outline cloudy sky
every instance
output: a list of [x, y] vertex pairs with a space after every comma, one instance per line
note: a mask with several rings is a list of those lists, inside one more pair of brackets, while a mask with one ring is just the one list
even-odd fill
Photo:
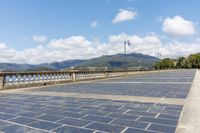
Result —
[[131, 46], [127, 48], [128, 53], [136, 52], [155, 56], [159, 53], [162, 53], [162, 58], [167, 57], [172, 57], [185, 56], [191, 53], [200, 52], [200, 28], [199, 24], [200, 20], [199, 8], [200, 2], [199, 0], [0, 0], [0, 62], [13, 63], [32, 63], [30, 64], [46, 63], [71, 59], [86, 59], [106, 55], [114, 54], [123, 52], [123, 42], [130, 39]]

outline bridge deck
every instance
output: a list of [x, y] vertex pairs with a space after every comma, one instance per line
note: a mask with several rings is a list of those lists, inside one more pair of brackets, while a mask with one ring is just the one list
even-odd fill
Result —
[[175, 132], [179, 119], [179, 117], [186, 102], [186, 98], [190, 89], [195, 74], [195, 70], [177, 70], [175, 71], [158, 73], [129, 77], [106, 80], [90, 81], [61, 85], [13, 90], [1, 91], [0, 96], [0, 131], [8, 133], [19, 132], [42, 132], [75, 133], [79, 132], [84, 133], [104, 133], [108, 132], [115, 133], [152, 133], [156, 132], [173, 133]]

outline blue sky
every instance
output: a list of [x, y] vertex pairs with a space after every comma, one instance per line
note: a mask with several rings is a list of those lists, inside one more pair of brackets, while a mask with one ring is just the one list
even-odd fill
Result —
[[[60, 61], [68, 59], [81, 58], [90, 58], [100, 56], [104, 54], [113, 54], [122, 52], [120, 43], [127, 39], [132, 40], [133, 46], [129, 48], [129, 52], [141, 52], [145, 54], [156, 55], [157, 51], [163, 53], [163, 57], [174, 57], [189, 54], [193, 52], [198, 52], [196, 49], [200, 47], [199, 30], [200, 13], [198, 13], [200, 1], [196, 0], [28, 0], [0, 0], [0, 62], [33, 63], [33, 64], [45, 62]], [[154, 52], [148, 52], [148, 49], [145, 49], [146, 43], [152, 44], [151, 48]], [[44, 55], [40, 55], [40, 51], [44, 51]], [[80, 54], [81, 49], [86, 51]], [[79, 52], [73, 55], [74, 50]], [[173, 49], [173, 45], [177, 51], [177, 52]], [[48, 54], [52, 51], [52, 55]], [[39, 54], [40, 58], [36, 58]], [[48, 58], [52, 56], [52, 60]], [[12, 52], [15, 54], [8, 54]], [[183, 25], [180, 25], [183, 21]]]

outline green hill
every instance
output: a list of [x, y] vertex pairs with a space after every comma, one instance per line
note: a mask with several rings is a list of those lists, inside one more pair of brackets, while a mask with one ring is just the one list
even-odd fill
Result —
[[91, 59], [83, 62], [77, 66], [78, 68], [83, 67], [105, 67], [114, 69], [117, 68], [122, 68], [127, 67], [125, 68], [132, 67], [138, 67], [138, 66], [142, 67], [146, 67], [151, 68], [153, 64], [159, 60], [158, 58], [151, 56], [138, 53], [133, 53], [129, 54], [125, 54], [127, 55], [122, 54], [110, 55], [109, 56], [107, 55], [96, 58]]
[[95, 68], [93, 67], [103, 68], [107, 67], [109, 69], [113, 69], [130, 68], [138, 67], [145, 68], [152, 68], [153, 64], [155, 64], [159, 59], [155, 57], [138, 53], [133, 53], [129, 54], [126, 54], [106, 55], [96, 58], [94, 58], [86, 60], [68, 60], [60, 62], [47, 63], [36, 65], [24, 64], [4, 63], [0, 63], [0, 69], [8, 71], [35, 71], [54, 70], [68, 69], [71, 67], [78, 68], [76, 69], [92, 68], [90, 67]]

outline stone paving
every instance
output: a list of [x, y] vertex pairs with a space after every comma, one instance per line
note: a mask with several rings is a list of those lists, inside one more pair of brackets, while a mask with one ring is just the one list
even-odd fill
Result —
[[147, 132], [148, 130], [155, 131], [174, 132], [176, 127], [179, 116], [183, 106], [151, 103], [130, 102], [124, 101], [101, 100], [91, 99], [69, 98], [58, 97], [42, 96], [37, 96], [14, 94], [2, 94], [0, 100], [1, 105], [0, 114], [0, 121], [1, 125], [0, 129], [4, 132], [9, 132], [14, 130], [19, 131], [38, 131], [43, 132], [43, 130], [53, 131], [58, 132], [70, 131], [75, 132], [92, 132], [96, 131], [107, 132], [120, 132], [126, 130], [125, 132], [132, 132], [135, 130], [142, 132]]
[[63, 133], [136, 133], [174, 133], [179, 120], [179, 117], [182, 111], [183, 105], [168, 104], [139, 102], [127, 100], [109, 100], [105, 98], [101, 99], [71, 97], [31, 95], [31, 92], [52, 92], [59, 92], [63, 93], [74, 92], [84, 95], [84, 93], [108, 94], [117, 95], [137, 96], [141, 97], [150, 96], [152, 97], [184, 99], [186, 98], [195, 74], [195, 70], [176, 70], [178, 71], [167, 72], [137, 76], [138, 77], [130, 77], [108, 80], [103, 80], [69, 84], [58, 86], [42, 88], [35, 88], [27, 91], [27, 94], [13, 93], [0, 92], [0, 132], [7, 133], [46, 133], [50, 132]]
[[96, 82], [90, 82], [74, 84], [58, 86], [56, 87], [47, 87], [45, 90], [44, 88], [40, 89], [34, 89], [34, 91], [62, 92], [75, 93], [80, 93], [101, 94], [108, 94], [136, 96], [160, 97], [175, 98], [186, 98], [190, 87], [194, 78], [195, 70], [189, 70], [187, 71], [183, 71], [167, 72], [156, 74], [151, 74], [143, 76], [133, 77], [124, 78], [104, 81], [104, 80]]

